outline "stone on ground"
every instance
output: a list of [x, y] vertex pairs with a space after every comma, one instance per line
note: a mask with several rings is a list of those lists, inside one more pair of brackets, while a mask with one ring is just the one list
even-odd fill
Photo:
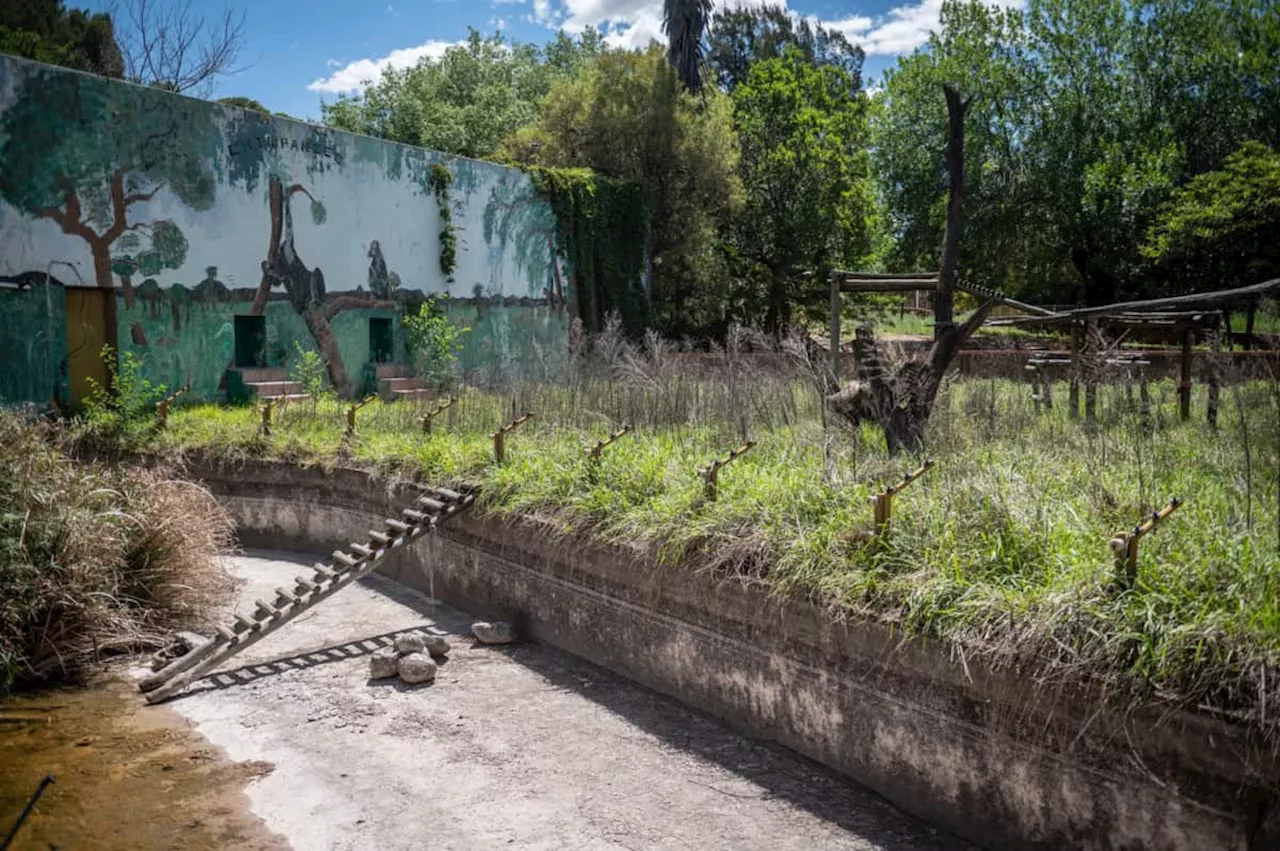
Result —
[[379, 679], [393, 677], [397, 675], [399, 655], [394, 647], [383, 647], [375, 651], [370, 657], [370, 678]]
[[451, 645], [445, 636], [437, 635], [425, 635], [425, 649], [432, 657], [445, 657], [451, 651]]
[[407, 683], [417, 683], [430, 682], [434, 680], [437, 672], [437, 664], [426, 654], [415, 652], [399, 658], [398, 667], [400, 678]]
[[485, 644], [510, 644], [516, 639], [514, 629], [510, 623], [498, 621], [499, 622], [477, 622], [472, 624], [471, 630], [476, 639]]
[[399, 635], [395, 638], [394, 643], [395, 648], [400, 654], [405, 655], [412, 653], [422, 653], [426, 648], [426, 636], [419, 632], [410, 632]]

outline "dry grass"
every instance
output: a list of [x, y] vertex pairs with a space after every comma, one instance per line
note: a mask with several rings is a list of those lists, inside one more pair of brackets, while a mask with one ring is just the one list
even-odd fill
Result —
[[25, 682], [74, 677], [90, 662], [108, 654], [157, 648], [173, 628], [199, 626], [231, 583], [214, 556], [230, 547], [234, 531], [230, 520], [206, 490], [157, 470], [118, 468], [75, 460], [60, 449], [62, 435], [56, 427], [0, 413], [0, 691]]

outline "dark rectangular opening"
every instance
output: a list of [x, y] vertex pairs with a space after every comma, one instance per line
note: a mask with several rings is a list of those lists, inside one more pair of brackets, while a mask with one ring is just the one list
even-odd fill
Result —
[[392, 361], [394, 350], [393, 330], [390, 318], [370, 318], [369, 322], [370, 344], [370, 357], [373, 363], [387, 363]]
[[267, 367], [266, 355], [267, 347], [266, 316], [234, 316], [234, 349], [235, 365], [239, 367]]

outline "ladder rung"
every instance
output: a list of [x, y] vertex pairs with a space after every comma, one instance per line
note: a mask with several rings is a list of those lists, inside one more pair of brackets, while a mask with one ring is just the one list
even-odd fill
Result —
[[455, 502], [463, 500], [463, 494], [453, 490], [444, 488], [435, 488], [435, 493], [440, 496], [449, 501]]
[[247, 632], [252, 631], [258, 628], [258, 623], [243, 616], [237, 613], [234, 616], [236, 627], [236, 632]]
[[353, 567], [357, 564], [357, 560], [341, 550], [335, 550], [332, 554], [332, 559], [336, 562], [342, 564], [344, 567], [349, 568]]
[[366, 559], [374, 553], [373, 549], [363, 544], [357, 543], [353, 543], [348, 547], [363, 559]]
[[371, 541], [376, 541], [379, 545], [384, 546], [390, 542], [391, 538], [386, 534], [380, 531], [370, 530], [368, 534]]
[[333, 579], [336, 574], [333, 570], [323, 563], [317, 563], [312, 566], [316, 576], [319, 577], [318, 581], [322, 582], [328, 580]]
[[387, 527], [394, 530], [398, 533], [403, 533], [409, 530], [409, 525], [401, 521], [394, 519], [387, 519], [385, 522]]
[[215, 628], [216, 635], [223, 641], [227, 643], [231, 643], [235, 641], [236, 635], [225, 627], [220, 625]]
[[402, 516], [415, 524], [419, 524], [428, 519], [428, 515], [411, 509], [404, 509], [402, 512]]
[[281, 613], [273, 606], [259, 598], [254, 600], [257, 607], [255, 613], [261, 617], [272, 618], [278, 617]]
[[297, 597], [293, 594], [281, 587], [274, 588], [278, 603], [285, 604], [296, 605], [298, 601]]
[[296, 587], [303, 589], [308, 592], [313, 592], [318, 588], [317, 584], [306, 578], [298, 575], [295, 579]]
[[445, 503], [429, 497], [422, 497], [417, 500], [417, 504], [425, 508], [429, 513], [436, 514], [444, 510]]

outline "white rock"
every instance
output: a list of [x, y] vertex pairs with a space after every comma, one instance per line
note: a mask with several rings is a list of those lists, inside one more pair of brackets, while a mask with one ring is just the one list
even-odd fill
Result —
[[476, 639], [485, 644], [510, 644], [516, 639], [514, 629], [510, 623], [498, 621], [499, 622], [477, 622], [472, 624], [471, 629]]
[[426, 637], [420, 632], [410, 632], [399, 635], [395, 638], [394, 643], [395, 649], [402, 655], [406, 655], [412, 653], [420, 653], [424, 651], [426, 647]]
[[451, 651], [451, 645], [445, 636], [435, 635], [425, 635], [425, 649], [432, 657], [445, 657]]
[[417, 683], [430, 682], [434, 680], [437, 672], [437, 664], [427, 655], [415, 652], [401, 657], [398, 662], [399, 675], [405, 683]]
[[373, 652], [370, 657], [370, 676], [375, 679], [394, 677], [397, 673], [398, 652], [393, 647], [383, 647]]

